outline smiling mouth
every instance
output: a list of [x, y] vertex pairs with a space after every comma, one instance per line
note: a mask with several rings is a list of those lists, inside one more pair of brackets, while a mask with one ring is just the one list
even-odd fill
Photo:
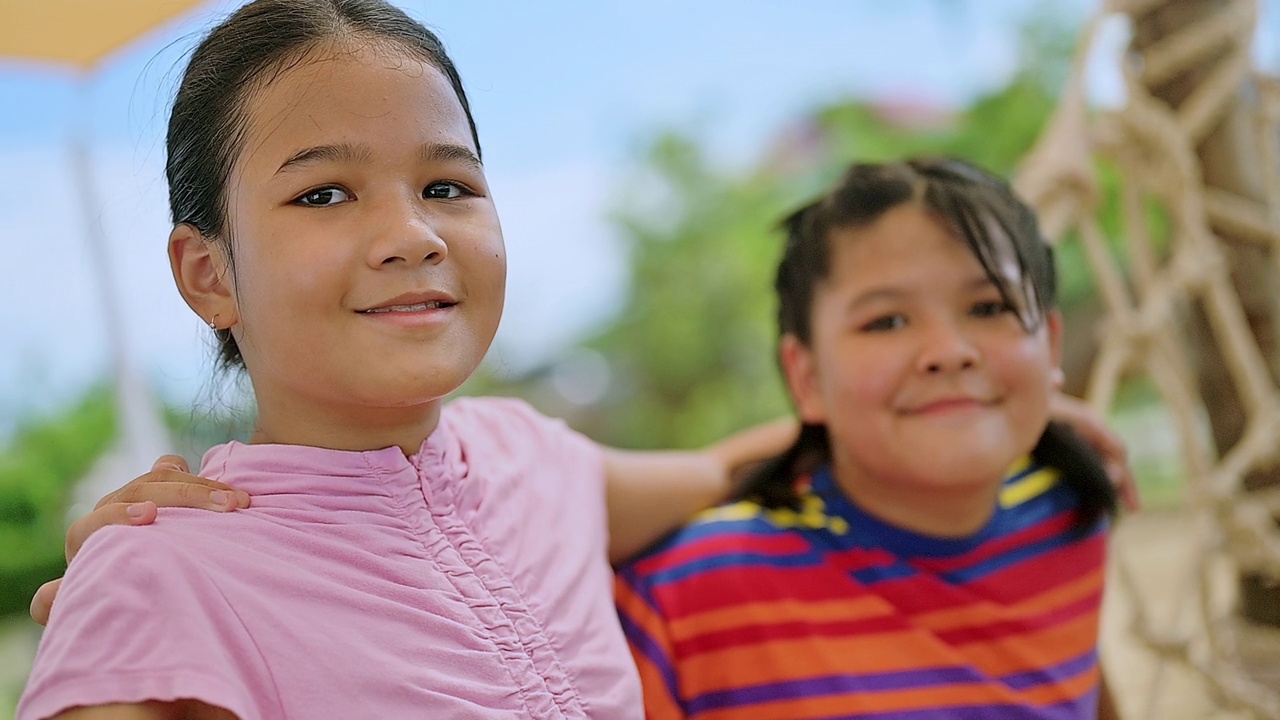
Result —
[[422, 312], [427, 310], [448, 308], [453, 307], [456, 303], [440, 301], [431, 301], [427, 302], [404, 305], [394, 305], [357, 311], [361, 314], [409, 313]]
[[984, 409], [992, 403], [978, 399], [964, 398], [954, 398], [956, 399], [940, 400], [907, 410], [907, 414], [918, 415], [946, 414], [954, 412], [963, 412]]

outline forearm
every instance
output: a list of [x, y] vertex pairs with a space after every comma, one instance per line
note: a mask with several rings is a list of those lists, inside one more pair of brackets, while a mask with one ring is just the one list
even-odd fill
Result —
[[53, 720], [237, 720], [236, 716], [229, 711], [192, 700], [182, 700], [173, 702], [153, 702], [118, 704], [74, 708], [55, 715]]
[[682, 451], [649, 452], [606, 449], [606, 464], [610, 479], [607, 495], [609, 526], [609, 559], [615, 563], [634, 555], [684, 522], [693, 514], [724, 499], [729, 493], [729, 470], [720, 458], [706, 451]]
[[614, 563], [630, 557], [677, 527], [695, 513], [728, 498], [736, 479], [748, 468], [763, 460], [781, 454], [794, 442], [799, 427], [793, 419], [785, 418], [742, 430], [700, 451], [627, 451], [605, 448], [608, 514], [610, 538], [609, 557]]

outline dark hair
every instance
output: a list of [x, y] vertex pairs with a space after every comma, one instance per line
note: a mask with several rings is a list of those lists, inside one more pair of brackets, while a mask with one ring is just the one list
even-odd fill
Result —
[[[1042, 236], [1034, 212], [1017, 198], [1007, 181], [972, 164], [949, 158], [921, 158], [897, 162], [852, 165], [826, 195], [792, 213], [782, 222], [787, 238], [775, 280], [780, 335], [792, 335], [807, 346], [812, 340], [811, 313], [816, 287], [829, 276], [833, 230], [865, 228], [893, 208], [909, 202], [917, 203], [961, 237], [1028, 332], [1038, 329], [1056, 304], [1057, 282], [1052, 249]], [[1065, 425], [1050, 422], [1032, 453], [1038, 462], [1063, 470], [1066, 481], [1081, 499], [1077, 528], [1091, 528], [1104, 514], [1115, 513], [1116, 495], [1096, 454]], [[830, 444], [826, 426], [805, 424], [791, 449], [761, 466], [743, 485], [738, 496], [757, 500], [767, 507], [798, 507], [796, 479], [831, 459]], [[1011, 261], [1019, 270], [1017, 282], [999, 269]]]
[[[227, 233], [227, 185], [233, 164], [243, 144], [247, 121], [244, 111], [251, 91], [269, 81], [269, 75], [287, 69], [326, 42], [350, 41], [377, 44], [403, 51], [435, 66], [449, 80], [466, 115], [479, 156], [480, 144], [461, 79], [438, 38], [399, 9], [381, 0], [256, 0], [239, 9], [205, 36], [191, 56], [176, 94], [168, 125], [166, 171], [173, 224], [190, 223], [206, 237], [220, 241], [230, 260], [233, 252]], [[219, 361], [223, 367], [243, 367], [243, 359], [229, 330], [218, 330], [217, 334]]]

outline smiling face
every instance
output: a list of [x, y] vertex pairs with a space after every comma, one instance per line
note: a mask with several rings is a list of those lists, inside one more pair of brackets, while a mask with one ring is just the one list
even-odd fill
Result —
[[807, 423], [827, 425], [831, 441], [834, 472], [842, 487], [865, 507], [892, 520], [911, 517], [927, 505], [973, 502], [989, 511], [1002, 476], [1017, 459], [1031, 451], [1046, 426], [1049, 399], [1056, 383], [1060, 324], [1055, 313], [1029, 333], [1003, 299], [965, 243], [913, 201], [892, 208], [868, 226], [831, 232], [831, 271], [815, 292], [811, 316], [812, 340], [807, 346], [792, 336], [783, 337], [782, 362], [800, 417]]
[[398, 426], [433, 427], [440, 398], [456, 389], [475, 370], [490, 345], [500, 320], [505, 288], [505, 254], [499, 223], [464, 111], [448, 81], [435, 67], [407, 54], [365, 45], [318, 53], [286, 69], [248, 95], [244, 111], [246, 130], [228, 184], [228, 224], [235, 265], [223, 297], [189, 302], [203, 316], [230, 328], [240, 349], [258, 401], [261, 440], [341, 447], [396, 444]]

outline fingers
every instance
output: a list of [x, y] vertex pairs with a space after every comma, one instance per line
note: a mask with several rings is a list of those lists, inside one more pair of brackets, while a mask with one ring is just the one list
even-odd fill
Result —
[[170, 469], [185, 473], [189, 473], [190, 469], [184, 457], [170, 454], [162, 456], [153, 464], [152, 471], [157, 470]]
[[67, 533], [65, 551], [67, 561], [70, 562], [90, 535], [103, 527], [110, 525], [146, 525], [155, 521], [157, 514], [157, 505], [150, 501], [138, 503], [114, 503], [103, 506], [80, 518], [71, 524]]
[[1109, 478], [1116, 489], [1123, 509], [1129, 512], [1135, 512], [1141, 510], [1141, 503], [1135, 477], [1127, 464], [1120, 464], [1106, 463], [1106, 470]]
[[188, 507], [221, 511], [248, 507], [250, 503], [248, 494], [234, 489], [225, 484], [189, 474], [187, 463], [181, 456], [167, 455], [157, 460], [150, 471], [100, 499], [94, 510], [113, 503], [132, 503], [151, 501], [162, 507]]
[[248, 494], [222, 483], [172, 470], [153, 471], [128, 484], [100, 501], [99, 508], [104, 507], [108, 504], [128, 504], [149, 501], [161, 507], [184, 507], [220, 511], [226, 511], [249, 507], [250, 499]]
[[34, 621], [43, 626], [47, 625], [54, 600], [60, 586], [61, 577], [43, 584], [36, 592], [32, 600], [29, 610], [30, 615]]

